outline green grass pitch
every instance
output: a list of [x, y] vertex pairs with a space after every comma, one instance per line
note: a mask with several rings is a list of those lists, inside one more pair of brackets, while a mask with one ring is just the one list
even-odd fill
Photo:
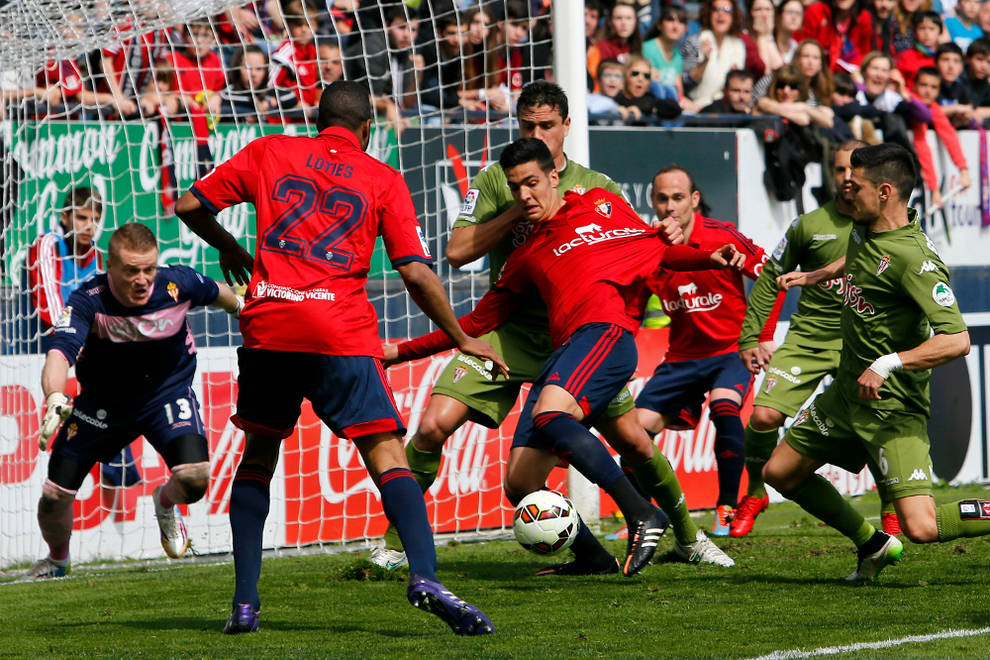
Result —
[[[939, 635], [948, 631], [972, 631], [990, 627], [990, 538], [919, 546], [906, 542], [902, 562], [884, 570], [876, 584], [848, 585], [843, 580], [856, 564], [850, 543], [789, 503], [770, 506], [749, 538], [717, 540], [738, 562], [734, 569], [676, 563], [670, 555], [671, 536], [664, 537], [656, 562], [637, 577], [537, 578], [531, 574], [548, 562], [509, 541], [444, 545], [438, 549], [441, 579], [459, 595], [483, 608], [498, 628], [494, 637], [458, 638], [441, 621], [407, 605], [403, 575], [387, 575], [352, 553], [265, 558], [261, 584], [263, 604], [260, 634], [229, 637], [219, 633], [230, 608], [234, 569], [227, 556], [180, 564], [144, 563], [115, 568], [76, 566], [68, 579], [41, 583], [15, 583], [16, 570], [0, 576], [0, 657], [168, 657], [513, 658], [743, 658], [801, 649], [805, 651], [930, 635], [935, 637], [878, 649], [861, 647], [829, 657], [985, 658], [990, 652], [990, 632], [953, 638]], [[936, 489], [937, 502], [970, 497], [990, 498], [990, 490], [979, 486]], [[877, 518], [879, 507], [875, 493], [853, 500], [868, 517]], [[607, 542], [616, 554], [624, 552], [623, 542]], [[711, 512], [700, 515], [699, 524], [711, 525]], [[615, 527], [618, 521], [604, 521], [606, 531]]]

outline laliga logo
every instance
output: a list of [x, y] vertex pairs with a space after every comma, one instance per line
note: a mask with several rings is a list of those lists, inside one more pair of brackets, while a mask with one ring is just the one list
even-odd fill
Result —
[[711, 311], [718, 308], [724, 297], [719, 293], [710, 293], [698, 295], [698, 285], [692, 281], [685, 285], [677, 286], [677, 292], [678, 298], [674, 300], [663, 299], [662, 303], [665, 311], [669, 313], [676, 311], [683, 310], [689, 313], [707, 311]]

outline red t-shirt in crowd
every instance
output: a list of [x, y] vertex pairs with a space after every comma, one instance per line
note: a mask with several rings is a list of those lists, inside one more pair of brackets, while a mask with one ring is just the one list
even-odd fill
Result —
[[364, 153], [354, 133], [342, 128], [327, 128], [314, 138], [274, 135], [258, 138], [193, 185], [191, 190], [211, 213], [243, 201], [255, 204], [257, 244], [254, 267], [240, 321], [245, 346], [287, 351], [383, 357], [375, 310], [366, 296], [365, 287], [377, 236], [381, 235], [393, 267], [412, 261], [431, 263], [432, 259], [416, 217], [411, 195], [399, 172]]
[[211, 52], [198, 60], [189, 57], [181, 50], [168, 54], [168, 59], [174, 69], [177, 91], [184, 95], [195, 97], [199, 93], [207, 90], [212, 91], [218, 91], [226, 87], [226, 79], [222, 62], [217, 54]]
[[[665, 361], [678, 361], [705, 358], [738, 351], [738, 340], [746, 309], [746, 298], [743, 275], [753, 280], [757, 278], [767, 258], [764, 250], [738, 231], [734, 225], [709, 218], [695, 212], [693, 229], [687, 244], [703, 250], [715, 250], [726, 244], [732, 244], [747, 257], [743, 272], [728, 269], [687, 272], [663, 270], [657, 272], [648, 279], [648, 288], [660, 298], [665, 312], [671, 319], [669, 346]], [[778, 301], [765, 326], [759, 341], [772, 341], [783, 298], [779, 297]]]
[[145, 93], [155, 62], [168, 54], [169, 43], [165, 31], [154, 31], [110, 45], [102, 50], [103, 56], [111, 59], [113, 65], [115, 81], [119, 84], [125, 96], [131, 98]]
[[299, 100], [311, 106], [315, 106], [319, 103], [320, 89], [318, 82], [318, 76], [317, 55], [315, 43], [301, 44], [286, 39], [272, 54], [271, 59], [276, 65], [273, 75], [273, 87], [295, 88], [296, 94]]

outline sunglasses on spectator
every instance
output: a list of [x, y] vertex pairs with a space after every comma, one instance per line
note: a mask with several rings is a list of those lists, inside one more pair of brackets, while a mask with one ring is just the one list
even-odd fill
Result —
[[716, 6], [712, 8], [713, 13], [733, 14], [734, 9], [730, 6]]
[[782, 90], [786, 90], [799, 91], [800, 87], [799, 83], [795, 82], [790, 82], [780, 81], [778, 85], [777, 89]]
[[635, 78], [639, 77], [648, 78], [650, 77], [650, 71], [640, 71], [632, 70], [628, 72], [631, 77]]

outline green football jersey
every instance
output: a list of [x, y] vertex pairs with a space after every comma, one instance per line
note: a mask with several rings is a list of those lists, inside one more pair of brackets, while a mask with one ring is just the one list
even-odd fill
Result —
[[[454, 224], [454, 228], [484, 223], [492, 220], [513, 206], [514, 201], [503, 170], [497, 162], [493, 162], [481, 171], [473, 180], [462, 204], [461, 210]], [[625, 197], [619, 185], [607, 176], [587, 168], [571, 160], [567, 160], [564, 169], [559, 172], [559, 191], [562, 197], [568, 191], [583, 192], [598, 187]], [[496, 282], [506, 261], [513, 250], [524, 244], [534, 229], [533, 224], [521, 218], [511, 230], [489, 253], [490, 279], [491, 285]], [[514, 312], [513, 321], [518, 323], [539, 328], [548, 333], [548, 323], [545, 303], [538, 295], [534, 295]]]
[[[800, 216], [792, 223], [764, 266], [749, 296], [745, 318], [742, 326], [739, 344], [740, 350], [758, 346], [758, 338], [775, 303], [778, 293], [775, 280], [779, 275], [800, 269], [809, 272], [825, 266], [845, 255], [853, 219], [839, 212], [834, 199], [817, 210]], [[802, 289], [797, 311], [790, 319], [787, 341], [803, 346], [827, 349], [837, 349], [841, 347], [840, 318], [843, 303], [840, 278]]]
[[883, 232], [871, 232], [864, 226], [855, 226], [851, 232], [846, 259], [843, 293], [844, 305], [841, 317], [842, 350], [835, 383], [849, 399], [863, 405], [881, 409], [904, 409], [928, 415], [930, 406], [929, 381], [931, 370], [894, 371], [879, 390], [881, 401], [866, 401], [858, 398], [858, 377], [880, 356], [915, 348], [934, 334], [954, 334], [967, 330], [949, 282], [949, 273], [917, 220], [917, 214], [912, 208], [907, 226]]

